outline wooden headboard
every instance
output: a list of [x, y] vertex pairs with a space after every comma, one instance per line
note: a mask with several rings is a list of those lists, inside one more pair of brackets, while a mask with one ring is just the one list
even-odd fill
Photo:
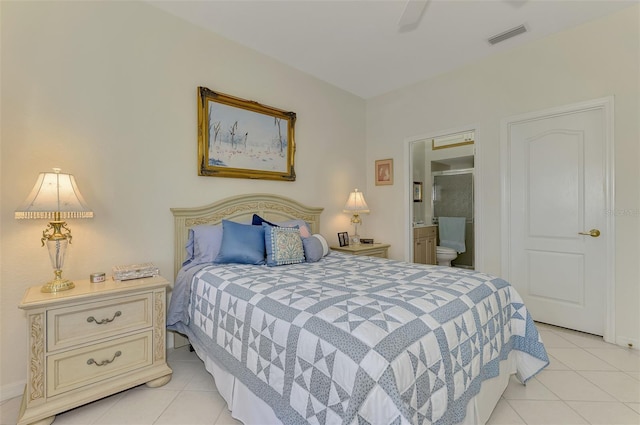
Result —
[[323, 208], [306, 206], [289, 198], [271, 194], [248, 194], [227, 198], [205, 206], [189, 208], [170, 208], [174, 218], [174, 277], [176, 276], [185, 258], [185, 246], [188, 239], [188, 230], [192, 227], [205, 224], [215, 225], [220, 223], [224, 219], [240, 222], [251, 222], [252, 215], [256, 213], [268, 221], [285, 221], [293, 219], [300, 219], [305, 221], [310, 225], [312, 233], [319, 233], [320, 227], [320, 218]]

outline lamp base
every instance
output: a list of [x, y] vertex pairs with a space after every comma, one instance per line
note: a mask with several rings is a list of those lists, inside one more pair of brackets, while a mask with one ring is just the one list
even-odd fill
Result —
[[62, 291], [69, 290], [75, 287], [74, 283], [69, 280], [61, 278], [59, 279], [57, 278], [45, 284], [41, 288], [41, 292], [48, 293], [54, 293]]

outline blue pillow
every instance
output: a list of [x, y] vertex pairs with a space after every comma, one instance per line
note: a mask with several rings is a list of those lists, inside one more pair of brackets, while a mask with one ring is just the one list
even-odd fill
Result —
[[252, 219], [252, 225], [260, 226], [264, 223], [269, 224], [267, 225], [278, 227], [278, 225], [270, 222], [264, 219], [260, 216], [256, 214], [253, 214]]
[[299, 229], [301, 237], [305, 238], [311, 236], [311, 232], [310, 227], [304, 220], [297, 219], [273, 223], [266, 220], [257, 214], [253, 214], [252, 219], [252, 225], [260, 225], [263, 223], [276, 227], [293, 227], [297, 226]]
[[323, 256], [323, 246], [321, 242], [318, 238], [312, 237], [307, 238], [303, 238], [302, 240], [305, 258], [307, 262], [316, 262], [320, 260]]
[[210, 263], [214, 261], [219, 253], [222, 240], [223, 229], [221, 225], [199, 225], [189, 229], [188, 234], [188, 240], [185, 248], [187, 252], [187, 258], [182, 265], [183, 267], [191, 263], [195, 264]]
[[300, 263], [305, 261], [305, 257], [302, 242], [298, 227], [273, 227], [263, 222], [262, 226], [264, 230], [264, 239], [267, 257], [266, 266], [275, 266]]
[[213, 263], [222, 264], [229, 263], [252, 264], [258, 265], [265, 264], [265, 239], [263, 227], [242, 224], [226, 220], [222, 220], [222, 225], [223, 231], [222, 238], [222, 242], [219, 253]]

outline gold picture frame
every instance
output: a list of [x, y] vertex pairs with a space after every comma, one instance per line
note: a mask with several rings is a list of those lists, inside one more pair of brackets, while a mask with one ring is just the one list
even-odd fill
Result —
[[393, 159], [385, 159], [381, 160], [375, 160], [375, 186], [384, 185], [393, 185]]
[[205, 176], [294, 181], [296, 177], [294, 167], [295, 144], [294, 133], [296, 114], [255, 102], [216, 92], [204, 87], [198, 87], [198, 175]]

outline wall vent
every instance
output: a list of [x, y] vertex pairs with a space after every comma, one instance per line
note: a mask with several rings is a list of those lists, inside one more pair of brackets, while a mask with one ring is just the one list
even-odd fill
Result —
[[525, 25], [520, 25], [520, 26], [513, 28], [489, 38], [488, 41], [492, 46], [500, 42], [504, 41], [508, 39], [527, 32]]

